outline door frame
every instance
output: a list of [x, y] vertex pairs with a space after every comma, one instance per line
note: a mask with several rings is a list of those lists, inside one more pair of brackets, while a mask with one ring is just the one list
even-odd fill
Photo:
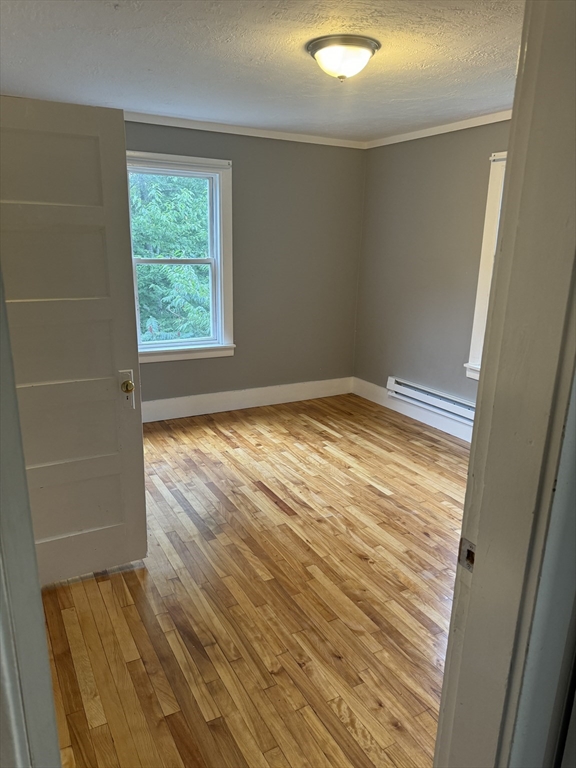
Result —
[[0, 626], [1, 712], [2, 743], [0, 761], [1, 768], [61, 766], [44, 621], [22, 445], [16, 392], [2, 281], [0, 271], [0, 416], [2, 427], [0, 434], [1, 477], [0, 488], [0, 600], [2, 615]]
[[464, 513], [462, 536], [476, 544], [474, 573], [458, 567], [434, 765], [440, 768], [482, 768], [508, 765], [515, 726], [565, 426], [576, 355], [575, 262], [575, 186], [574, 149], [575, 123], [574, 3], [561, 0], [527, 0], [512, 123], [501, 227], [491, 294]]

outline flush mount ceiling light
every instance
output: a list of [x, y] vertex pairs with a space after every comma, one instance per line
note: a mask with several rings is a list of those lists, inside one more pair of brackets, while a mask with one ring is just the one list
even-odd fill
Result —
[[342, 82], [346, 79], [357, 74], [365, 67], [376, 51], [380, 50], [381, 44], [376, 40], [365, 36], [342, 34], [344, 35], [330, 35], [317, 38], [307, 44], [306, 49], [316, 61], [322, 70], [333, 77], [337, 78]]

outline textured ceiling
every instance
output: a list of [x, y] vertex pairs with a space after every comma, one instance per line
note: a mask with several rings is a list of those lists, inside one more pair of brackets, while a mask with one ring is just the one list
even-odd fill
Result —
[[[363, 141], [367, 141], [483, 115], [511, 108], [523, 12], [523, 0], [1, 0], [0, 87], [3, 93], [47, 99], [116, 107], [128, 110], [267, 129]], [[305, 42], [321, 34], [362, 33], [377, 38], [383, 45], [364, 72], [343, 84], [324, 74], [305, 51]]]

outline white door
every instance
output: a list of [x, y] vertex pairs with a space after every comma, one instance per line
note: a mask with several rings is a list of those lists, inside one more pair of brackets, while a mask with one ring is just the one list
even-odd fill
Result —
[[[45, 584], [141, 558], [146, 551], [146, 529], [142, 440], [135, 311], [131, 258], [123, 112], [115, 110], [8, 97], [2, 97], [0, 117], [1, 139], [1, 255], [30, 498], [41, 582]], [[122, 393], [121, 383], [131, 378], [135, 385], [134, 396]]]

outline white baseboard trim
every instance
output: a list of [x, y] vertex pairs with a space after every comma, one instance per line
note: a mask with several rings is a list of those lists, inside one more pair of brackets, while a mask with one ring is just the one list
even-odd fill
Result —
[[366, 381], [353, 376], [352, 392], [359, 396], [410, 417], [420, 422], [436, 428], [451, 435], [471, 443], [472, 427], [459, 421], [396, 398], [390, 397], [386, 388]]
[[142, 414], [144, 423], [269, 405], [293, 402], [342, 394], [352, 393], [452, 435], [470, 442], [472, 434], [472, 427], [444, 415], [433, 412], [421, 407], [389, 396], [386, 388], [355, 377], [345, 377], [331, 380], [314, 381], [188, 396], [142, 402]]
[[219, 412], [306, 400], [352, 392], [352, 376], [330, 380], [314, 381], [205, 394], [142, 402], [143, 422], [158, 421]]

